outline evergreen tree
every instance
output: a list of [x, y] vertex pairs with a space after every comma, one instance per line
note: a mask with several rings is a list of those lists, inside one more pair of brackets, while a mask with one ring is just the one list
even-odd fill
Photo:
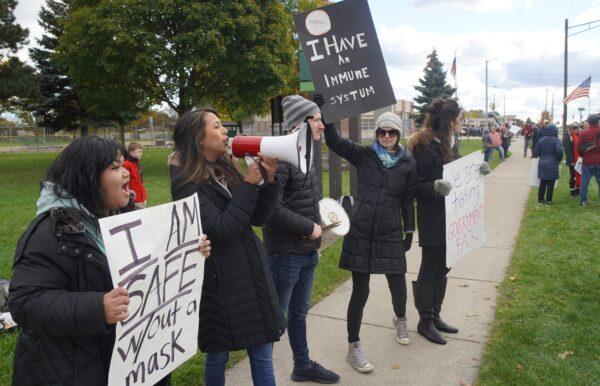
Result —
[[35, 114], [38, 118], [38, 124], [56, 131], [63, 129], [71, 131], [80, 128], [82, 136], [87, 134], [88, 115], [82, 105], [77, 91], [73, 85], [65, 66], [57, 62], [54, 56], [60, 38], [63, 33], [62, 25], [68, 16], [68, 4], [61, 0], [46, 0], [46, 3], [39, 12], [39, 24], [44, 28], [45, 33], [38, 41], [38, 47], [29, 50], [31, 60], [35, 63], [39, 73], [40, 91], [43, 99], [36, 109]]
[[21, 62], [15, 55], [22, 46], [27, 44], [28, 30], [15, 23], [14, 10], [17, 4], [17, 0], [0, 0], [0, 113], [6, 110], [10, 110], [15, 107], [22, 109], [26, 108], [38, 97], [36, 79], [33, 68]]
[[432, 100], [439, 97], [446, 99], [451, 98], [456, 89], [446, 83], [446, 71], [443, 70], [443, 65], [439, 60], [435, 49], [427, 56], [428, 62], [424, 69], [424, 77], [419, 80], [420, 85], [413, 87], [422, 94], [415, 98], [415, 102], [420, 104], [416, 106], [418, 113], [414, 121], [419, 125], [423, 123], [425, 116], [426, 109]]

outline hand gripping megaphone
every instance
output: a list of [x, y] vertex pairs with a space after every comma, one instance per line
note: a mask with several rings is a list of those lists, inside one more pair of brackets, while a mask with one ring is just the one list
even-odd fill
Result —
[[260, 153], [267, 157], [276, 158], [294, 165], [300, 169], [302, 173], [306, 174], [312, 166], [313, 156], [313, 143], [312, 134], [307, 124], [303, 123], [298, 130], [290, 134], [283, 136], [237, 136], [229, 139], [229, 149], [232, 155], [238, 158], [245, 157], [253, 157]]

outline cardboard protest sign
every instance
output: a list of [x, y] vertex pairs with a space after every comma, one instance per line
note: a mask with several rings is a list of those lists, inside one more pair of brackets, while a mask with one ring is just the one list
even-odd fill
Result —
[[521, 127], [514, 125], [512, 125], [509, 130], [513, 135], [517, 135], [521, 130]]
[[345, 0], [308, 12], [294, 15], [294, 21], [317, 93], [323, 94], [325, 103], [321, 108], [326, 122], [335, 122], [341, 119], [354, 116], [383, 107], [395, 104], [396, 100], [391, 85], [367, 1], [363, 0]]
[[200, 206], [197, 194], [185, 199], [146, 209], [100, 219], [100, 225], [114, 287], [120, 286], [128, 289], [130, 299], [129, 318], [116, 324], [116, 338], [109, 371], [109, 385], [153, 385], [194, 355], [197, 351], [199, 308], [204, 270], [204, 258], [199, 251], [199, 241], [202, 230], [200, 219]]
[[480, 166], [483, 162], [483, 153], [475, 152], [443, 166], [443, 179], [452, 183], [452, 189], [449, 195], [445, 197], [446, 217], [446, 264], [448, 268], [452, 267], [458, 260], [479, 247], [485, 242], [484, 205], [484, 179], [479, 170]]

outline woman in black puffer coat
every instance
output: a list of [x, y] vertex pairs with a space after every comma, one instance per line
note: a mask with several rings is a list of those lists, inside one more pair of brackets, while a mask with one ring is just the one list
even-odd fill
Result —
[[[14, 358], [13, 385], [60, 385], [103, 386], [107, 384], [111, 357], [115, 338], [115, 324], [128, 318], [129, 295], [125, 288], [113, 288], [103, 240], [99, 230], [98, 219], [133, 205], [128, 189], [129, 174], [123, 166], [123, 155], [118, 144], [111, 140], [92, 137], [82, 137], [69, 145], [50, 167], [43, 183], [37, 206], [37, 216], [22, 235], [16, 249], [13, 277], [10, 283], [9, 306], [12, 316], [21, 328]], [[170, 384], [170, 376], [157, 383], [164, 386]], [[208, 257], [210, 249], [203, 249], [203, 254]]]
[[[418, 278], [413, 283], [415, 305], [419, 312], [420, 318], [417, 329], [418, 333], [434, 343], [445, 344], [445, 340], [439, 334], [437, 330], [456, 334], [459, 330], [447, 324], [439, 316], [445, 294], [447, 282], [446, 275], [450, 270], [446, 267], [446, 253], [445, 196], [450, 193], [452, 186], [450, 182], [443, 180], [443, 166], [460, 157], [454, 143], [454, 134], [460, 132], [462, 116], [461, 109], [456, 101], [437, 98], [427, 107], [424, 129], [412, 135], [409, 145], [417, 162], [417, 213], [419, 237], [419, 244], [422, 248], [422, 258]], [[482, 174], [489, 174], [489, 166], [485, 161], [479, 169]]]
[[369, 372], [374, 368], [366, 359], [360, 345], [359, 335], [363, 311], [368, 297], [370, 274], [386, 274], [392, 297], [394, 312], [393, 323], [396, 329], [396, 340], [402, 344], [409, 344], [405, 318], [406, 296], [406, 283], [405, 279], [406, 265], [405, 251], [410, 249], [414, 227], [414, 199], [416, 187], [416, 165], [411, 153], [399, 143], [402, 131], [402, 122], [396, 114], [389, 112], [381, 115], [376, 122], [376, 139], [371, 146], [363, 146], [341, 137], [333, 125], [326, 125], [325, 136], [328, 147], [337, 154], [346, 159], [357, 168], [358, 182], [358, 193], [350, 214], [350, 232], [345, 237], [339, 267], [352, 271], [353, 289], [348, 309], [347, 323], [349, 348], [347, 359], [354, 368], [361, 372]]
[[[257, 162], [249, 166], [245, 180], [227, 153], [227, 131], [221, 124], [216, 111], [209, 109], [201, 109], [183, 114], [176, 123], [174, 131], [175, 151], [169, 158], [172, 197], [176, 200], [197, 193], [200, 201], [202, 228], [212, 242], [212, 257], [206, 261], [200, 311], [198, 343], [200, 350], [207, 353], [206, 358], [205, 385], [225, 385], [225, 371], [230, 351], [244, 349], [248, 351], [254, 384], [275, 385], [272, 363], [272, 347], [274, 342], [279, 340], [285, 329], [285, 322], [269, 267], [265, 248], [252, 230], [252, 226], [261, 226], [268, 220], [279, 193], [279, 185], [274, 178], [277, 162], [261, 157], [261, 167]], [[265, 183], [259, 186], [264, 177]]]

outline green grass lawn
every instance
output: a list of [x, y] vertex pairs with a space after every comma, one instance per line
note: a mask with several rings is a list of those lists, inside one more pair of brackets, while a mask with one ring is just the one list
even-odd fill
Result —
[[589, 207], [579, 207], [577, 198], [568, 197], [568, 171], [563, 167], [562, 177], [551, 206], [537, 205], [537, 189], [532, 189], [510, 267], [501, 286], [492, 333], [485, 351], [478, 384], [501, 385], [600, 385], [600, 330], [597, 325], [600, 311], [600, 205], [596, 183], [590, 183]]

